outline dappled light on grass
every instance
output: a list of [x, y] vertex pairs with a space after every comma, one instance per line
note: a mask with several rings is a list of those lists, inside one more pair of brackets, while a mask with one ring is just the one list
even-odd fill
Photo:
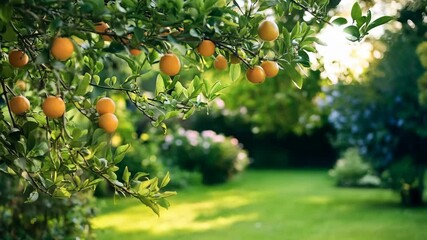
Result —
[[319, 240], [341, 239], [360, 240], [370, 239], [385, 240], [427, 239], [427, 233], [424, 229], [427, 222], [427, 207], [419, 208], [402, 208], [399, 204], [399, 197], [387, 189], [338, 188], [334, 186], [332, 179], [328, 177], [327, 171], [247, 171], [232, 181], [222, 185], [194, 187], [178, 191], [178, 195], [171, 199], [171, 209], [162, 211], [159, 218], [146, 207], [131, 199], [122, 199], [114, 205], [112, 199], [98, 200], [101, 213], [94, 221], [98, 239], [119, 240], [171, 240], [216, 240], [220, 239], [241, 240], [263, 239], [274, 240], [298, 240], [302, 239]]
[[309, 196], [302, 201], [304, 201], [308, 203], [314, 204], [318, 204], [320, 205], [324, 204], [328, 204], [332, 202], [332, 199], [330, 197], [324, 196]]
[[107, 214], [99, 217], [94, 220], [94, 227], [100, 229], [107, 229], [112, 228], [117, 231], [122, 232], [148, 231], [152, 234], [163, 234], [178, 230], [184, 230], [192, 232], [218, 228], [230, 225], [239, 222], [253, 220], [257, 218], [257, 214], [253, 213], [244, 213], [228, 216], [218, 216], [218, 210], [224, 211], [243, 206], [248, 204], [248, 199], [237, 196], [227, 196], [225, 197], [217, 197], [210, 199], [203, 199], [199, 202], [178, 203], [172, 202], [173, 207], [170, 210], [161, 212], [161, 217], [159, 218], [137, 202], [133, 201], [132, 205], [122, 211]]

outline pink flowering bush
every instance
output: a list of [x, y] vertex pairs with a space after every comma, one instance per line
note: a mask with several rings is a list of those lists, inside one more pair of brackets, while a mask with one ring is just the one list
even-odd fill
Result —
[[173, 132], [166, 136], [163, 145], [164, 163], [168, 166], [172, 167], [176, 166], [183, 170], [200, 172], [202, 176], [202, 180], [204, 184], [213, 184], [225, 182], [238, 173], [244, 170], [249, 164], [249, 159], [247, 153], [236, 138], [231, 137], [227, 137], [209, 130], [200, 133], [196, 131], [179, 128], [178, 130]]

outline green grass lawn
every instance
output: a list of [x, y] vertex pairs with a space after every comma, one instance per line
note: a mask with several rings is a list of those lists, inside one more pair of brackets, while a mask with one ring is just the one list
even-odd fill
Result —
[[213, 187], [196, 187], [180, 191], [177, 196], [170, 198], [171, 206], [169, 210], [162, 211], [160, 219], [146, 207], [131, 199], [119, 199], [114, 206], [111, 199], [97, 201], [101, 214], [93, 220], [98, 239], [112, 239], [129, 240], [135, 239], [154, 240], [162, 239], [209, 240], [236, 240], [240, 239], [279, 240], [293, 239], [300, 240], [336, 239], [343, 240], [359, 239], [364, 240], [395, 240], [399, 239], [412, 240], [427, 240], [427, 207], [409, 209], [400, 207], [398, 194], [385, 189], [356, 189], [336, 188], [325, 171], [248, 171], [227, 184]]

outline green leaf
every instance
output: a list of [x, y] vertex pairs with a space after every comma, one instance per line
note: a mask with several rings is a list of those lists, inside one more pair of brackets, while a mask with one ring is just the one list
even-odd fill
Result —
[[145, 177], [150, 175], [149, 174], [144, 172], [139, 172], [133, 177], [133, 181], [139, 181], [141, 177]]
[[183, 117], [184, 120], [187, 119], [195, 112], [196, 108], [194, 106], [192, 107], [186, 112], [185, 113]]
[[[12, 5], [8, 4], [6, 4], [0, 8], [0, 20], [5, 23], [11, 22], [10, 21], [13, 15], [13, 9]], [[4, 4], [3, 2], [2, 5]]]
[[164, 81], [161, 75], [162, 74], [158, 74], [156, 81], [156, 86], [155, 93], [156, 97], [159, 93], [165, 92], [165, 86]]
[[24, 136], [28, 137], [30, 133], [31, 132], [37, 128], [38, 128], [39, 124], [34, 120], [29, 120], [23, 125], [22, 129], [23, 129]]
[[356, 20], [362, 17], [362, 11], [360, 6], [358, 2], [355, 2], [353, 6], [351, 11], [351, 15], [352, 19], [358, 21]]
[[91, 80], [91, 75], [89, 73], [85, 73], [85, 74], [82, 79], [79, 83], [77, 88], [74, 94], [77, 95], [81, 96], [85, 95], [86, 92], [88, 87]]
[[394, 19], [393, 17], [389, 16], [383, 16], [373, 21], [368, 26], [366, 31], [368, 32], [370, 30], [374, 28], [384, 24]]
[[161, 185], [160, 183], [160, 188], [163, 188], [164, 187], [168, 184], [170, 180], [170, 175], [168, 171], [165, 176], [162, 180]]
[[235, 81], [240, 77], [241, 73], [241, 68], [240, 64], [231, 64], [230, 70], [229, 72], [229, 76], [232, 81]]
[[187, 89], [184, 88], [180, 82], [177, 82], [175, 85], [175, 90], [177, 94], [178, 97], [181, 97], [182, 94], [185, 98], [188, 98], [188, 94]]
[[126, 145], [119, 146], [116, 150], [115, 152], [115, 156], [113, 162], [116, 164], [123, 160], [124, 157], [127, 151], [130, 147], [130, 144], [126, 144]]
[[71, 194], [65, 187], [59, 187], [61, 188], [56, 188], [53, 194], [54, 197], [59, 198], [68, 198], [72, 195]]
[[339, 26], [343, 25], [348, 23], [347, 19], [346, 19], [342, 17], [339, 17], [335, 19], [332, 21], [332, 24]]
[[132, 174], [128, 171], [128, 167], [126, 166], [123, 173], [122, 178], [122, 179], [128, 186], [129, 182], [129, 179], [131, 175]]
[[[285, 73], [290, 76], [291, 79], [295, 86], [299, 89], [301, 89], [303, 85], [303, 80], [301, 74], [294, 68], [295, 67], [286, 63], [285, 64], [281, 64], [281, 66], [285, 69]], [[281, 63], [280, 61], [279, 63]]]
[[32, 192], [31, 192], [29, 196], [25, 202], [25, 203], [29, 203], [34, 202], [38, 199], [39, 195], [39, 194], [36, 190]]
[[26, 170], [27, 166], [27, 159], [25, 158], [18, 158], [13, 161], [15, 165], [16, 166], [23, 170]]
[[155, 214], [156, 212], [156, 215], [160, 216], [159, 208], [157, 204], [156, 204], [152, 201], [143, 196], [138, 196], [139, 200], [145, 205], [151, 209]]
[[162, 207], [166, 209], [168, 209], [170, 207], [170, 203], [165, 199], [163, 198], [158, 200], [157, 199], [157, 203]]
[[360, 36], [360, 34], [359, 30], [356, 26], [350, 25], [352, 26], [348, 26], [342, 30], [349, 35], [346, 36], [347, 39], [351, 41], [355, 41], [359, 40]]

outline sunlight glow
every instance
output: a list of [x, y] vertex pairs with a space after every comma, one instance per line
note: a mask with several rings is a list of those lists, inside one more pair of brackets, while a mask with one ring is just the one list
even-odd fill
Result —
[[235, 196], [229, 196], [221, 198], [216, 198], [210, 201], [187, 203], [173, 203], [173, 208], [166, 211], [162, 211], [160, 219], [153, 214], [149, 214], [149, 210], [145, 207], [138, 205], [131, 207], [119, 212], [110, 214], [103, 215], [94, 219], [93, 223], [95, 228], [101, 229], [112, 228], [121, 232], [145, 231], [158, 235], [179, 230], [183, 230], [195, 232], [227, 226], [239, 222], [257, 219], [258, 215], [255, 213], [250, 213], [226, 215], [222, 214], [225, 211], [246, 205], [250, 202], [247, 199]]
[[348, 71], [356, 78], [360, 76], [369, 65], [369, 62], [372, 57], [373, 46], [369, 42], [356, 43], [352, 43], [345, 38], [345, 34], [338, 27], [326, 26], [321, 32], [318, 37], [323, 42], [327, 44], [327, 46], [318, 45], [317, 48], [318, 52], [322, 59], [325, 66], [325, 70], [322, 74], [322, 77], [330, 79], [332, 83], [337, 83], [340, 77], [341, 73]]
[[[332, 84], [342, 81], [350, 81], [354, 80], [359, 81], [361, 76], [369, 66], [369, 62], [374, 58], [378, 59], [382, 57], [384, 49], [375, 49], [369, 41], [369, 39], [378, 39], [384, 34], [385, 30], [395, 31], [401, 28], [400, 22], [395, 21], [371, 30], [364, 41], [354, 43], [347, 41], [341, 27], [335, 26], [327, 26], [322, 30], [318, 36], [321, 41], [327, 44], [327, 46], [317, 45], [318, 54], [322, 59], [325, 69], [322, 73], [322, 77], [330, 80]], [[389, 15], [390, 16], [396, 16], [397, 13], [408, 0], [383, 0], [373, 2], [375, 3], [370, 9], [374, 20], [379, 16]], [[350, 20], [351, 10], [354, 1], [342, 1], [338, 7], [336, 15], [344, 17]], [[366, 14], [366, 9], [363, 13]], [[313, 67], [316, 68], [315, 64]]]

